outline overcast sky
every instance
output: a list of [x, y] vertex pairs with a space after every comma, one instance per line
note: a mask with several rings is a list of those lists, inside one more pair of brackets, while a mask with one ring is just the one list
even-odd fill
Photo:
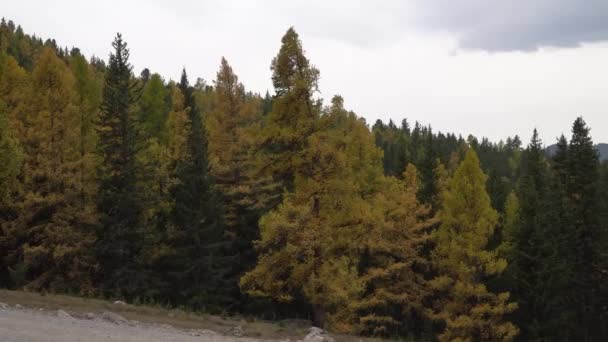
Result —
[[128, 42], [136, 74], [146, 67], [166, 78], [178, 78], [181, 68], [185, 66], [192, 80], [201, 77], [209, 81], [214, 79], [222, 56], [226, 57], [247, 88], [257, 92], [272, 91], [269, 66], [280, 45], [280, 38], [289, 26], [294, 26], [310, 59], [321, 71], [320, 96], [327, 99], [336, 94], [344, 96], [346, 106], [373, 123], [377, 118], [399, 122], [404, 118], [432, 125], [435, 130], [486, 136], [495, 140], [518, 134], [527, 141], [533, 128], [538, 128], [546, 144], [551, 144], [560, 133], [567, 134], [576, 116], [582, 115], [592, 129], [595, 142], [608, 142], [608, 0], [481, 0], [341, 1], [305, 0], [230, 1], [192, 0], [106, 0], [102, 1], [70, 0], [41, 1], [3, 1], [1, 15], [21, 25], [25, 31], [46, 38], [55, 38], [61, 46], [79, 47], [86, 56], [94, 55], [107, 59], [115, 33], [120, 31]]

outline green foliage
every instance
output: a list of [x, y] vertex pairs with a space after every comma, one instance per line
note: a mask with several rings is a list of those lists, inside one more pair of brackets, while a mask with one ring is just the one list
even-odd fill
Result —
[[118, 33], [113, 43], [114, 51], [110, 55], [103, 91], [101, 110], [97, 128], [98, 140], [98, 151], [100, 160], [97, 171], [99, 182], [99, 190], [97, 198], [97, 205], [100, 216], [100, 225], [97, 232], [96, 253], [100, 263], [99, 284], [106, 295], [123, 297], [130, 300], [138, 297], [141, 290], [146, 287], [146, 280], [141, 276], [139, 259], [143, 241], [142, 234], [143, 205], [138, 180], [145, 174], [136, 154], [142, 149], [142, 141], [135, 106], [139, 96], [137, 83], [133, 79], [132, 68], [129, 62], [129, 49]]
[[178, 87], [183, 95], [185, 109], [187, 113], [185, 153], [183, 159], [177, 161], [176, 172], [177, 184], [170, 190], [175, 203], [171, 214], [172, 224], [168, 231], [168, 244], [171, 251], [168, 257], [170, 270], [169, 275], [170, 285], [174, 293], [173, 304], [187, 304], [197, 309], [218, 310], [226, 299], [221, 296], [223, 290], [227, 290], [223, 283], [229, 267], [230, 255], [226, 255], [227, 249], [218, 198], [213, 188], [212, 179], [208, 172], [207, 140], [203, 121], [193, 94], [193, 89], [189, 84], [184, 70]]

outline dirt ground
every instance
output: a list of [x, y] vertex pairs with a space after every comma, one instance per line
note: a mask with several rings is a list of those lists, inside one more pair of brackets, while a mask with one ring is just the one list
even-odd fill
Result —
[[[14, 342], [113, 341], [143, 342], [168, 341], [228, 342], [295, 341], [303, 340], [310, 327], [309, 322], [304, 320], [290, 320], [275, 322], [264, 321], [239, 317], [225, 317], [196, 314], [180, 310], [170, 310], [159, 307], [130, 305], [125, 303], [58, 295], [44, 295], [27, 292], [0, 290], [0, 342]], [[373, 342], [379, 340], [343, 335], [334, 335], [335, 341]]]

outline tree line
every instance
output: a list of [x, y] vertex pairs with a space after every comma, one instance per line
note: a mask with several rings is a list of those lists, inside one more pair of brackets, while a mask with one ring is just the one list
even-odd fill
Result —
[[198, 78], [192, 85], [185, 69], [178, 83], [145, 69], [137, 77], [129, 60], [129, 50], [120, 33], [115, 37], [108, 61], [93, 57], [87, 60], [77, 48], [60, 48], [54, 40], [43, 41], [2, 19], [0, 33], [0, 287], [122, 299], [137, 303], [154, 303], [204, 312], [248, 314], [266, 318], [303, 317], [338, 332], [429, 340], [600, 340], [608, 335], [608, 163], [601, 163], [583, 118], [574, 120], [570, 138], [559, 137], [556, 153], [548, 156], [536, 130], [526, 147], [517, 136], [497, 143], [433, 131], [430, 126], [376, 122], [371, 128], [335, 95], [327, 105], [317, 97], [320, 72], [307, 58], [295, 29], [287, 30], [271, 66], [274, 95], [248, 92], [224, 57], [212, 84]]

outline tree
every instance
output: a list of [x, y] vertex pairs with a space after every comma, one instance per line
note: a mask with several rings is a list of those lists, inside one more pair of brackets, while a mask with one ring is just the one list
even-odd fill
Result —
[[308, 137], [315, 131], [320, 111], [320, 103], [315, 102], [312, 97], [318, 89], [319, 72], [309, 61], [304, 54], [301, 42], [298, 35], [293, 28], [289, 28], [282, 39], [282, 45], [279, 52], [272, 62], [271, 69], [273, 73], [272, 79], [276, 94], [274, 98], [272, 110], [268, 115], [261, 136], [261, 147], [266, 157], [263, 163], [263, 171], [271, 175], [290, 191], [293, 189], [296, 170], [302, 161], [302, 154], [308, 142]]
[[565, 219], [560, 216], [560, 202], [554, 199], [559, 197], [559, 183], [554, 180], [549, 171], [548, 164], [544, 156], [542, 144], [538, 136], [538, 132], [534, 130], [531, 142], [523, 153], [520, 182], [517, 191], [518, 196], [511, 195], [519, 199], [516, 204], [509, 198], [507, 202], [503, 232], [503, 245], [502, 251], [509, 263], [505, 276], [513, 297], [519, 303], [519, 308], [515, 315], [516, 321], [522, 329], [522, 337], [529, 339], [558, 339], [564, 336], [563, 328], [568, 325], [572, 318], [570, 311], [563, 295], [570, 272], [567, 243], [569, 237], [564, 228]]
[[255, 174], [256, 159], [254, 153], [256, 128], [258, 128], [262, 118], [259, 98], [246, 95], [244, 88], [226, 60], [222, 57], [220, 69], [217, 74], [214, 92], [214, 108], [208, 113], [206, 120], [209, 136], [209, 147], [210, 171], [214, 177], [216, 188], [221, 195], [226, 231], [232, 243], [233, 252], [237, 257], [231, 273], [233, 297], [239, 300], [238, 278], [254, 264], [255, 258], [252, 242], [258, 238], [257, 224], [261, 214], [277, 200], [277, 184], [269, 177]]
[[423, 256], [423, 251], [428, 242], [429, 232], [437, 220], [431, 216], [430, 208], [419, 203], [416, 196], [419, 186], [419, 182], [417, 172], [413, 164], [409, 164], [404, 173], [404, 181], [388, 176], [382, 183], [371, 203], [375, 217], [374, 223], [366, 234], [368, 238], [363, 241], [360, 247], [363, 251], [359, 268], [365, 289], [361, 297], [354, 300], [355, 320], [358, 332], [366, 334], [386, 336], [405, 336], [409, 334], [420, 335], [424, 321], [424, 308], [423, 299], [429, 295], [429, 287], [423, 273], [428, 267], [428, 260]]
[[26, 111], [17, 110], [16, 123], [18, 134], [25, 156], [20, 181], [19, 191], [12, 207], [15, 217], [7, 223], [5, 232], [11, 246], [9, 254], [5, 259], [9, 266], [13, 285], [36, 290], [44, 289], [76, 293], [92, 293], [91, 271], [95, 266], [90, 250], [93, 238], [91, 226], [95, 219], [91, 207], [82, 207], [78, 195], [81, 188], [76, 170], [82, 159], [77, 149], [80, 125], [74, 101], [74, 80], [65, 62], [59, 59], [52, 49], [44, 49], [38, 57], [31, 78], [31, 91]]
[[507, 264], [505, 260], [498, 257], [495, 251], [486, 250], [490, 238], [494, 232], [498, 217], [496, 211], [491, 207], [489, 197], [485, 189], [486, 177], [481, 170], [477, 156], [473, 149], [469, 149], [463, 161], [455, 172], [450, 182], [448, 190], [445, 194], [440, 214], [441, 225], [434, 235], [436, 245], [432, 255], [432, 262], [438, 274], [431, 282], [431, 286], [436, 292], [436, 300], [430, 312], [431, 318], [445, 323], [445, 328], [439, 336], [439, 340], [509, 340], [514, 338], [518, 331], [514, 325], [504, 319], [505, 315], [516, 309], [517, 305], [509, 302], [509, 293], [505, 292], [496, 294], [488, 290], [484, 282], [487, 277], [498, 274], [504, 270]]
[[11, 199], [11, 191], [13, 191], [17, 176], [19, 174], [23, 157], [21, 150], [9, 127], [8, 117], [5, 109], [5, 105], [0, 99], [0, 184], [0, 203], [4, 204]]
[[168, 242], [171, 252], [169, 256], [170, 282], [175, 294], [172, 300], [174, 304], [187, 304], [197, 309], [217, 310], [226, 299], [221, 291], [226, 289], [225, 276], [227, 272], [226, 255], [227, 250], [218, 198], [214, 190], [208, 164], [207, 145], [204, 123], [194, 97], [193, 88], [189, 84], [185, 70], [178, 86], [184, 98], [184, 106], [187, 113], [185, 151], [183, 159], [177, 161], [176, 170], [177, 184], [171, 189], [174, 205], [171, 215], [173, 223], [168, 232]]
[[146, 81], [142, 91], [140, 102], [140, 116], [139, 120], [142, 122], [143, 128], [146, 138], [155, 138], [162, 143], [167, 140], [165, 126], [168, 115], [170, 109], [167, 100], [169, 96], [168, 91], [161, 76], [155, 73]]
[[139, 177], [144, 175], [143, 169], [137, 158], [138, 153], [142, 148], [142, 141], [135, 108], [139, 95], [139, 88], [132, 75], [132, 67], [129, 63], [129, 49], [118, 33], [113, 43], [114, 52], [110, 54], [103, 92], [100, 115], [97, 130], [99, 138], [98, 151], [101, 161], [97, 169], [99, 186], [97, 205], [100, 217], [100, 226], [97, 233], [96, 251], [100, 266], [98, 282], [104, 294], [123, 297], [129, 300], [135, 299], [141, 289], [146, 287], [145, 279], [141, 279], [140, 254], [142, 246], [142, 229], [143, 201], [140, 196]]
[[590, 130], [583, 119], [579, 117], [574, 121], [572, 129], [572, 137], [568, 145], [565, 171], [567, 175], [566, 188], [573, 221], [570, 250], [574, 251], [573, 262], [572, 292], [570, 297], [576, 310], [577, 323], [575, 329], [577, 338], [586, 341], [601, 338], [606, 332], [602, 323], [606, 318], [606, 312], [602, 307], [608, 302], [601, 290], [606, 279], [602, 276], [606, 261], [605, 253], [607, 242], [606, 230], [600, 226], [598, 189], [599, 181], [599, 158], [598, 153], [589, 134]]
[[270, 297], [283, 302], [291, 302], [302, 297], [310, 306], [314, 324], [321, 326], [326, 324], [342, 331], [351, 330], [349, 303], [361, 293], [364, 285], [357, 272], [360, 255], [358, 249], [364, 238], [366, 230], [374, 221], [366, 197], [374, 188], [382, 175], [379, 150], [375, 147], [366, 127], [355, 115], [344, 110], [342, 97], [334, 97], [331, 106], [319, 125], [324, 128], [314, 133], [308, 138], [296, 172], [293, 193], [286, 194], [282, 204], [262, 217], [260, 221], [260, 240], [255, 243], [259, 253], [258, 262], [253, 270], [245, 274], [241, 280], [241, 288], [251, 295]]

